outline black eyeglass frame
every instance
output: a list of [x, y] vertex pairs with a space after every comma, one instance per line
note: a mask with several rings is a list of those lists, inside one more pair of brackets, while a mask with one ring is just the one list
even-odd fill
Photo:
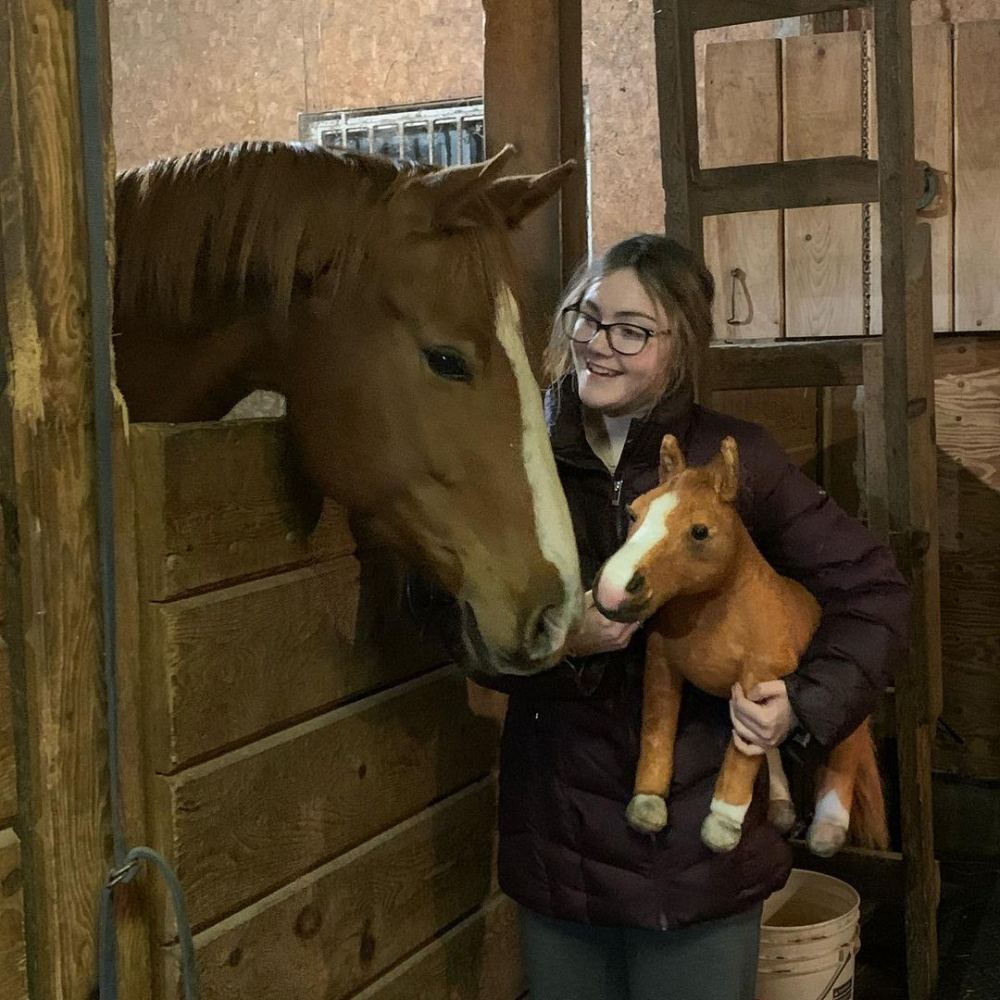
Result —
[[[589, 312], [581, 308], [582, 300], [574, 304], [564, 307], [559, 315], [563, 333], [573, 343], [590, 344], [604, 330], [611, 350], [623, 356], [635, 356], [643, 350], [652, 338], [670, 335], [671, 331], [658, 331], [641, 326], [637, 324], [620, 322], [606, 323], [600, 321]], [[635, 351], [624, 351], [615, 346], [612, 330], [617, 327], [641, 332], [644, 336], [643, 341]], [[594, 327], [594, 333], [585, 339], [579, 339], [573, 336], [573, 330], [581, 317]], [[576, 317], [571, 324], [567, 324], [567, 318], [570, 314]]]

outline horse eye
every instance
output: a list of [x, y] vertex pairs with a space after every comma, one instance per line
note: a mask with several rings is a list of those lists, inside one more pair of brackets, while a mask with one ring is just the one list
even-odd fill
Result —
[[460, 353], [453, 349], [444, 347], [425, 348], [423, 354], [431, 370], [440, 377], [451, 381], [468, 382], [472, 381], [472, 374], [465, 360]]
[[633, 523], [637, 522], [638, 517], [634, 510], [631, 506], [626, 506], [626, 513], [630, 522]]
[[696, 524], [691, 529], [691, 535], [695, 540], [700, 541], [706, 540], [709, 536], [710, 532], [708, 526], [701, 524]]

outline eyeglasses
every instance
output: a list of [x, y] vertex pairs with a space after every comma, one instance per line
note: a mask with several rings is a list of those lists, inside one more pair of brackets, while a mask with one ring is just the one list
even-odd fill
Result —
[[622, 355], [634, 355], [640, 353], [652, 337], [668, 335], [670, 331], [656, 331], [629, 323], [604, 323], [580, 308], [580, 303], [562, 309], [561, 318], [562, 330], [566, 337], [576, 343], [585, 344], [591, 343], [602, 330], [606, 332], [609, 345], [613, 351]]

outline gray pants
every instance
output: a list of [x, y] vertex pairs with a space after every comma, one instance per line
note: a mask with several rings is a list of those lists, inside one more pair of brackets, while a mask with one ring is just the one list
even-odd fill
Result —
[[548, 918], [520, 906], [521, 941], [531, 1000], [754, 1000], [761, 906], [742, 914], [667, 932], [627, 927], [594, 927]]

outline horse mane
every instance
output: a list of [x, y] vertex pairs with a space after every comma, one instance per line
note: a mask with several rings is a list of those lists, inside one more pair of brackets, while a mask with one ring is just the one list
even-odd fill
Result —
[[399, 162], [377, 155], [329, 150], [319, 145], [276, 142], [244, 142], [163, 159], [120, 173], [116, 180], [116, 327], [120, 332], [139, 323], [153, 328], [179, 330], [190, 326], [193, 320], [208, 323], [215, 314], [265, 299], [280, 314], [286, 313], [295, 287], [345, 263], [352, 235], [374, 218], [361, 207], [375, 205], [404, 180], [435, 169], [408, 161]]

